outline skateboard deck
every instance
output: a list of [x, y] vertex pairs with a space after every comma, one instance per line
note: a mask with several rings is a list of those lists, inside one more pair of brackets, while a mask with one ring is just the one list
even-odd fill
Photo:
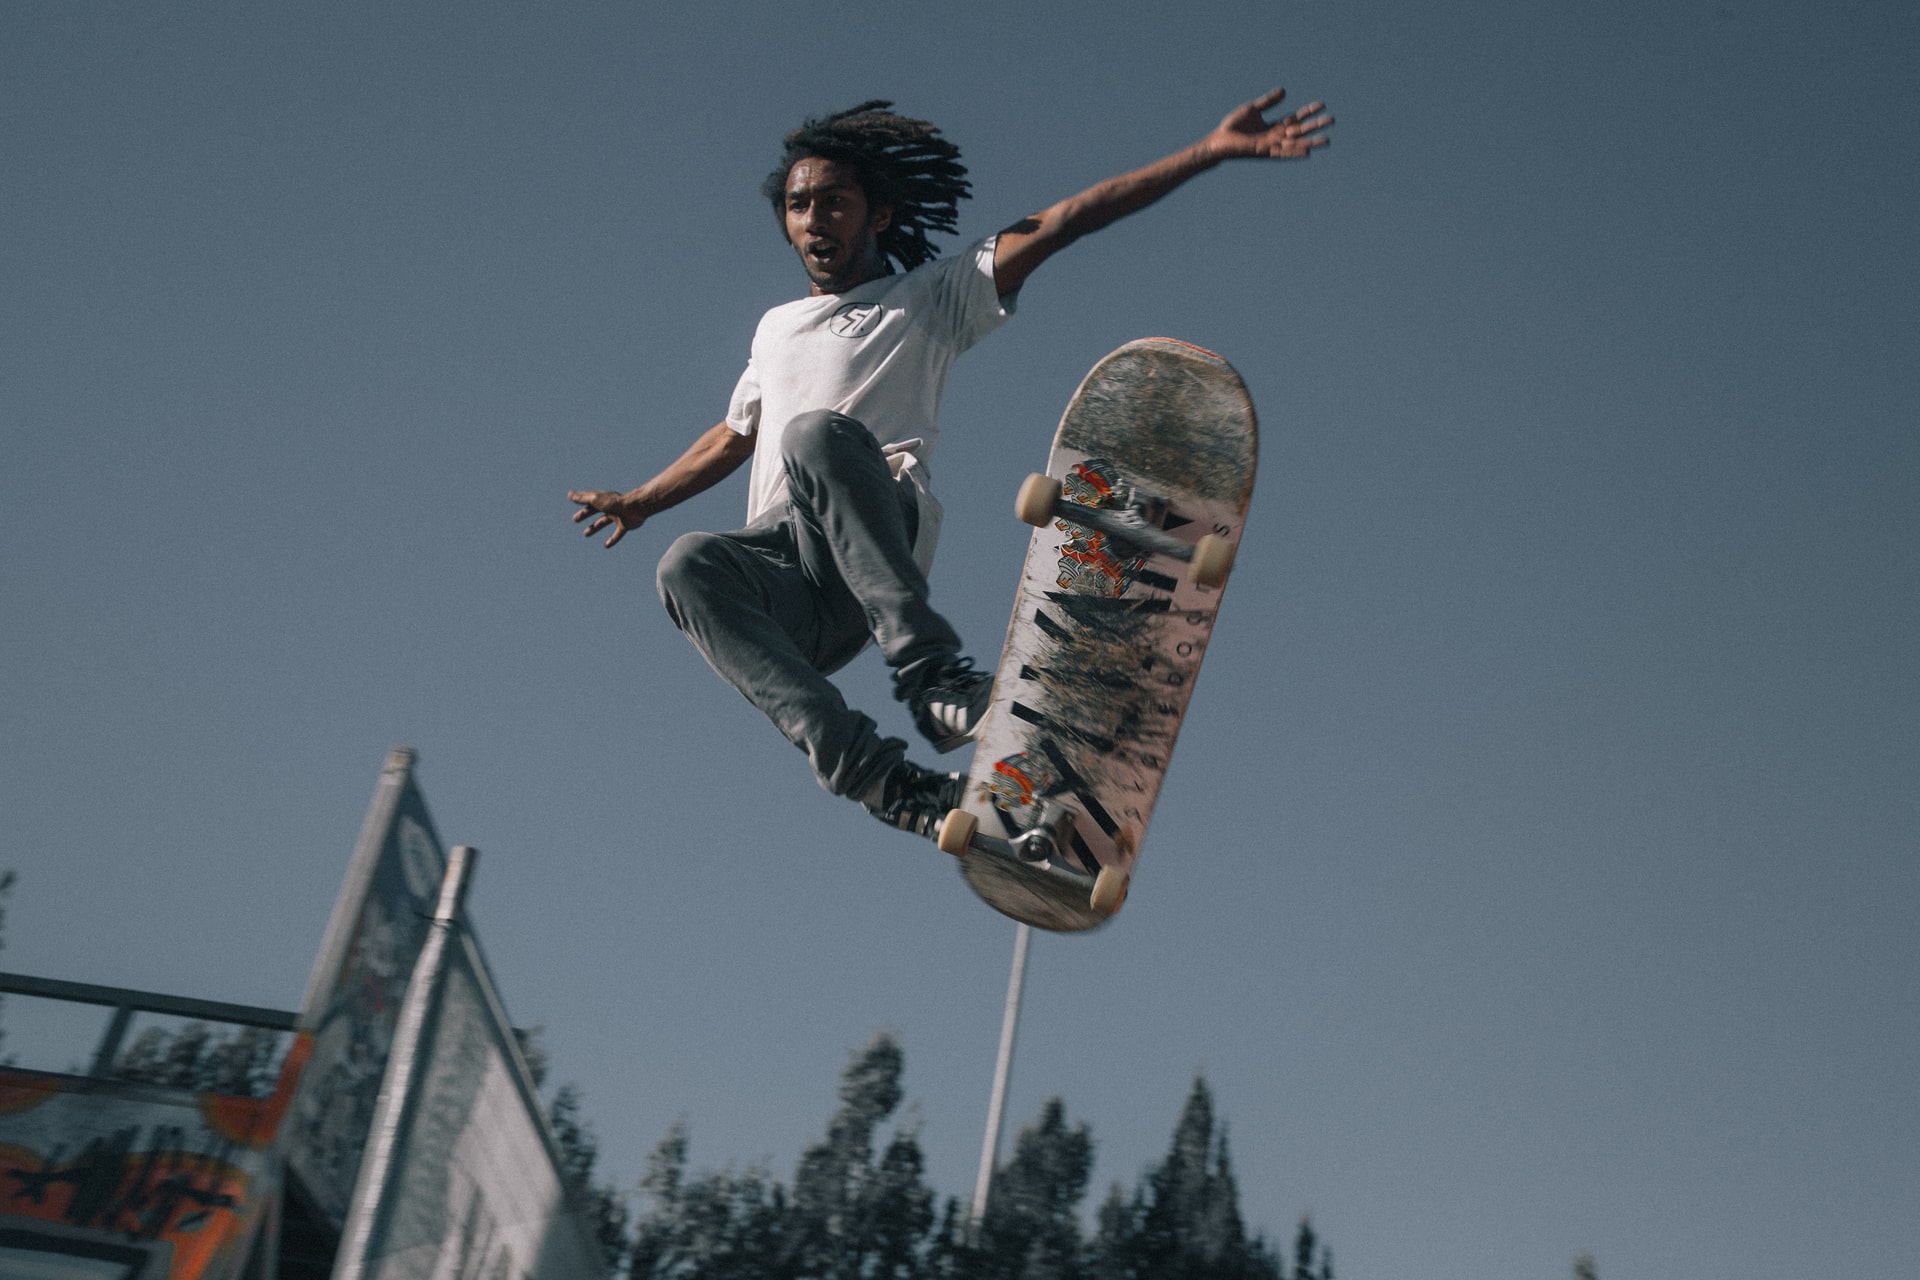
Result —
[[1016, 511], [1034, 525], [989, 709], [979, 730], [962, 806], [950, 813], [938, 836], [976, 894], [1000, 913], [1055, 932], [1090, 929], [1104, 923], [1123, 903], [1215, 620], [1251, 496], [1257, 457], [1257, 421], [1246, 388], [1229, 364], [1214, 353], [1169, 338], [1133, 340], [1100, 361], [1077, 389], [1057, 429], [1045, 474], [1028, 479]]

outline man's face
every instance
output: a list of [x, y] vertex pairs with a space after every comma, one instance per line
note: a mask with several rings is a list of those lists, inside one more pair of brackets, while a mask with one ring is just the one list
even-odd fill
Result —
[[877, 246], [877, 236], [891, 224], [891, 210], [884, 207], [871, 209], [850, 165], [811, 156], [796, 163], [789, 172], [784, 193], [786, 234], [795, 248], [811, 282], [811, 295], [839, 293], [884, 274], [882, 259]]

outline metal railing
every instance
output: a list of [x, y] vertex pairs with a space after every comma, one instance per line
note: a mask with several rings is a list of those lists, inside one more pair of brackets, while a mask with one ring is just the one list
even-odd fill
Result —
[[12, 994], [102, 1006], [113, 1011], [87, 1074], [94, 1078], [109, 1078], [134, 1014], [144, 1012], [281, 1031], [293, 1031], [298, 1016], [293, 1012], [12, 973], [0, 972], [0, 994]]

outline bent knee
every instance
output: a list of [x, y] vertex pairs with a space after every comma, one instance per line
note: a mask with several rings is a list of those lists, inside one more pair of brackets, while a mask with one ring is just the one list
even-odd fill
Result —
[[656, 586], [662, 602], [678, 622], [679, 613], [676, 602], [699, 596], [716, 582], [726, 563], [725, 539], [719, 535], [703, 532], [690, 532], [675, 539], [661, 557], [656, 570]]
[[827, 410], [811, 410], [797, 415], [789, 421], [781, 436], [781, 452], [788, 459], [810, 469], [820, 469], [828, 466], [848, 448], [877, 450], [878, 446], [864, 425], [847, 415]]

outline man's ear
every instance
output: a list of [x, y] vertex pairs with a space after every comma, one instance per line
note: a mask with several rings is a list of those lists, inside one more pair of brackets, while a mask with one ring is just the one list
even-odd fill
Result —
[[881, 206], [873, 211], [870, 216], [870, 225], [872, 230], [876, 235], [885, 231], [891, 226], [893, 211], [889, 206]]

